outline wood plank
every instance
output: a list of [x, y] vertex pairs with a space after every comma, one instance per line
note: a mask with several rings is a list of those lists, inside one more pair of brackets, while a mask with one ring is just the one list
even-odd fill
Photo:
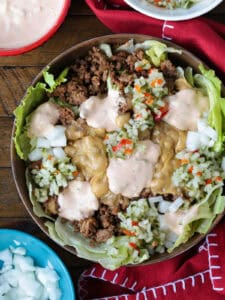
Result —
[[39, 67], [44, 66], [60, 53], [72, 46], [82, 41], [99, 36], [103, 35], [110, 34], [110, 30], [105, 27], [95, 16], [69, 16], [64, 23], [53, 37], [43, 45], [36, 49], [32, 51], [19, 56], [0, 57], [0, 66], [32, 66]]
[[0, 168], [0, 218], [3, 217], [12, 217], [10, 218], [19, 217], [28, 217], [28, 213], [22, 203], [18, 195], [13, 178], [12, 173], [10, 168]]
[[15, 68], [11, 67], [0, 67], [0, 80], [1, 84], [0, 95], [0, 117], [11, 116], [13, 115], [13, 111], [20, 102], [24, 95], [26, 90], [31, 83], [33, 79], [43, 67], [19, 67]]
[[86, 3], [85, 2], [84, 0], [74, 0], [76, 1], [72, 1], [71, 6], [69, 10], [69, 15], [75, 15], [73, 16], [82, 15], [93, 15], [93, 13]]
[[[13, 123], [13, 119], [7, 118], [0, 118], [0, 134], [1, 138], [0, 149], [0, 167], [6, 168], [4, 167], [10, 167], [10, 150], [11, 132]], [[1, 190], [0, 192], [1, 194]]]

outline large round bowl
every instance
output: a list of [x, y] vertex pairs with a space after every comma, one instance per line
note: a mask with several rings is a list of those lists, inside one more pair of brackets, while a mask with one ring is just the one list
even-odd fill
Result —
[[40, 240], [24, 232], [16, 230], [10, 229], [0, 229], [0, 251], [10, 247], [18, 247], [16, 246], [22, 247], [26, 249], [26, 254], [34, 259], [34, 265], [44, 268], [50, 263], [53, 267], [59, 276], [60, 277], [59, 282], [59, 286], [61, 290], [62, 294], [61, 300], [75, 300], [75, 297], [73, 285], [71, 278], [65, 266], [60, 259], [53, 250]]
[[[204, 63], [189, 52], [178, 46], [170, 42], [144, 35], [126, 34], [118, 34], [116, 35], [111, 35], [95, 38], [81, 43], [65, 51], [54, 59], [48, 64], [51, 68], [51, 72], [57, 74], [67, 66], [71, 65], [77, 57], [85, 55], [90, 48], [101, 43], [114, 43], [118, 44], [123, 43], [130, 39], [133, 39], [137, 42], [142, 42], [147, 39], [152, 39], [160, 41], [168, 45], [182, 50], [182, 55], [174, 54], [170, 56], [174, 61], [181, 65], [185, 66], [190, 65], [196, 73], [198, 70], [198, 66]], [[28, 211], [33, 219], [45, 233], [49, 236], [47, 228], [45, 225], [45, 218], [40, 218], [35, 215], [33, 211], [31, 202], [29, 198], [25, 178], [25, 164], [17, 155], [14, 147], [13, 138], [15, 131], [15, 123], [12, 130], [11, 149], [11, 162], [14, 179], [19, 195]], [[175, 249], [172, 253], [159, 254], [155, 256], [151, 257], [151, 259], [142, 263], [142, 265], [146, 264], [150, 264], [167, 260], [180, 254], [186, 251], [200, 242], [205, 236], [200, 234], [195, 234], [189, 241]], [[42, 81], [42, 70], [34, 80], [32, 84], [34, 86], [37, 82]], [[218, 222], [222, 219], [222, 215], [218, 215], [211, 227], [209, 231], [211, 231]], [[63, 246], [64, 249], [76, 255], [76, 251], [73, 247], [67, 246]]]
[[195, 4], [191, 7], [187, 9], [182, 8], [176, 9], [168, 9], [160, 7], [158, 7], [153, 4], [148, 3], [147, 0], [125, 0], [126, 3], [133, 8], [138, 11], [146, 15], [157, 19], [175, 21], [181, 21], [195, 18], [204, 14], [205, 14], [213, 9], [218, 5], [224, 1], [222, 0], [202, 0]]

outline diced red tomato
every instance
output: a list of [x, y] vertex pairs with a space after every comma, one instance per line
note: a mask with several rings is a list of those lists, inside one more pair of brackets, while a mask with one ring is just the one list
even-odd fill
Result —
[[122, 231], [125, 235], [130, 236], [136, 236], [136, 233], [126, 229], [123, 229]]
[[210, 178], [205, 180], [206, 185], [213, 183], [212, 182], [212, 180]]
[[140, 250], [136, 243], [130, 242], [129, 243], [129, 244], [131, 247], [139, 252], [140, 252]]

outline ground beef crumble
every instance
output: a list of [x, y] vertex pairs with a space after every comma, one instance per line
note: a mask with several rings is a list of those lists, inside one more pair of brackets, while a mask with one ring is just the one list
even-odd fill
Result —
[[174, 89], [175, 84], [175, 80], [178, 78], [178, 74], [176, 68], [170, 60], [166, 60], [161, 63], [160, 68], [165, 78], [169, 91], [173, 91]]
[[106, 82], [109, 74], [114, 84], [118, 86], [122, 94], [126, 97], [124, 93], [124, 88], [128, 85], [132, 85], [137, 73], [145, 77], [148, 77], [148, 72], [144, 70], [137, 72], [135, 69], [135, 64], [138, 60], [142, 60], [145, 55], [143, 50], [139, 49], [134, 52], [135, 53], [130, 54], [124, 51], [119, 51], [109, 59], [98, 47], [93, 47], [84, 58], [78, 58], [70, 68], [70, 79], [64, 84], [57, 87], [50, 96], [54, 97], [58, 97], [63, 101], [67, 102], [73, 105], [79, 105], [87, 99], [88, 97], [99, 94], [103, 94], [107, 92], [107, 86]]
[[75, 115], [73, 111], [69, 108], [65, 107], [59, 107], [59, 119], [61, 124], [65, 126], [70, 125], [73, 121], [75, 119]]
[[43, 203], [43, 205], [45, 212], [51, 215], [57, 215], [58, 213], [59, 207], [57, 199], [59, 197], [55, 196], [51, 196], [53, 197], [49, 197], [48, 200]]
[[83, 236], [91, 239], [92, 241], [97, 242], [104, 242], [108, 239], [113, 235], [118, 235], [119, 231], [119, 220], [116, 214], [114, 214], [112, 210], [109, 206], [103, 205], [101, 205], [98, 211], [97, 211], [93, 217], [90, 217], [80, 221], [76, 221], [73, 223], [74, 229], [75, 231], [80, 232]]

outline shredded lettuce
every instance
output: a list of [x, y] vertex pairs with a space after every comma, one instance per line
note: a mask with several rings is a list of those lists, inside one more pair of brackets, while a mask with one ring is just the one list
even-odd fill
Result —
[[33, 187], [31, 175], [30, 176], [29, 172], [27, 168], [25, 174], [26, 180], [26, 184], [28, 188], [29, 196], [30, 199], [33, 207], [33, 211], [36, 216], [40, 217], [44, 217], [50, 220], [54, 220], [53, 218], [44, 212], [43, 208], [34, 195], [33, 191]]
[[223, 127], [225, 123], [225, 98], [222, 98], [221, 94], [222, 84], [219, 78], [216, 76], [214, 71], [205, 69], [203, 65], [200, 65], [199, 68], [202, 74], [196, 74], [194, 77], [194, 81], [197, 86], [203, 89], [208, 96], [210, 104], [210, 109], [208, 119], [209, 125], [214, 128], [217, 132], [218, 137], [217, 141], [214, 146], [214, 150], [217, 152], [221, 152], [224, 148], [223, 142], [225, 137], [225, 132]]

